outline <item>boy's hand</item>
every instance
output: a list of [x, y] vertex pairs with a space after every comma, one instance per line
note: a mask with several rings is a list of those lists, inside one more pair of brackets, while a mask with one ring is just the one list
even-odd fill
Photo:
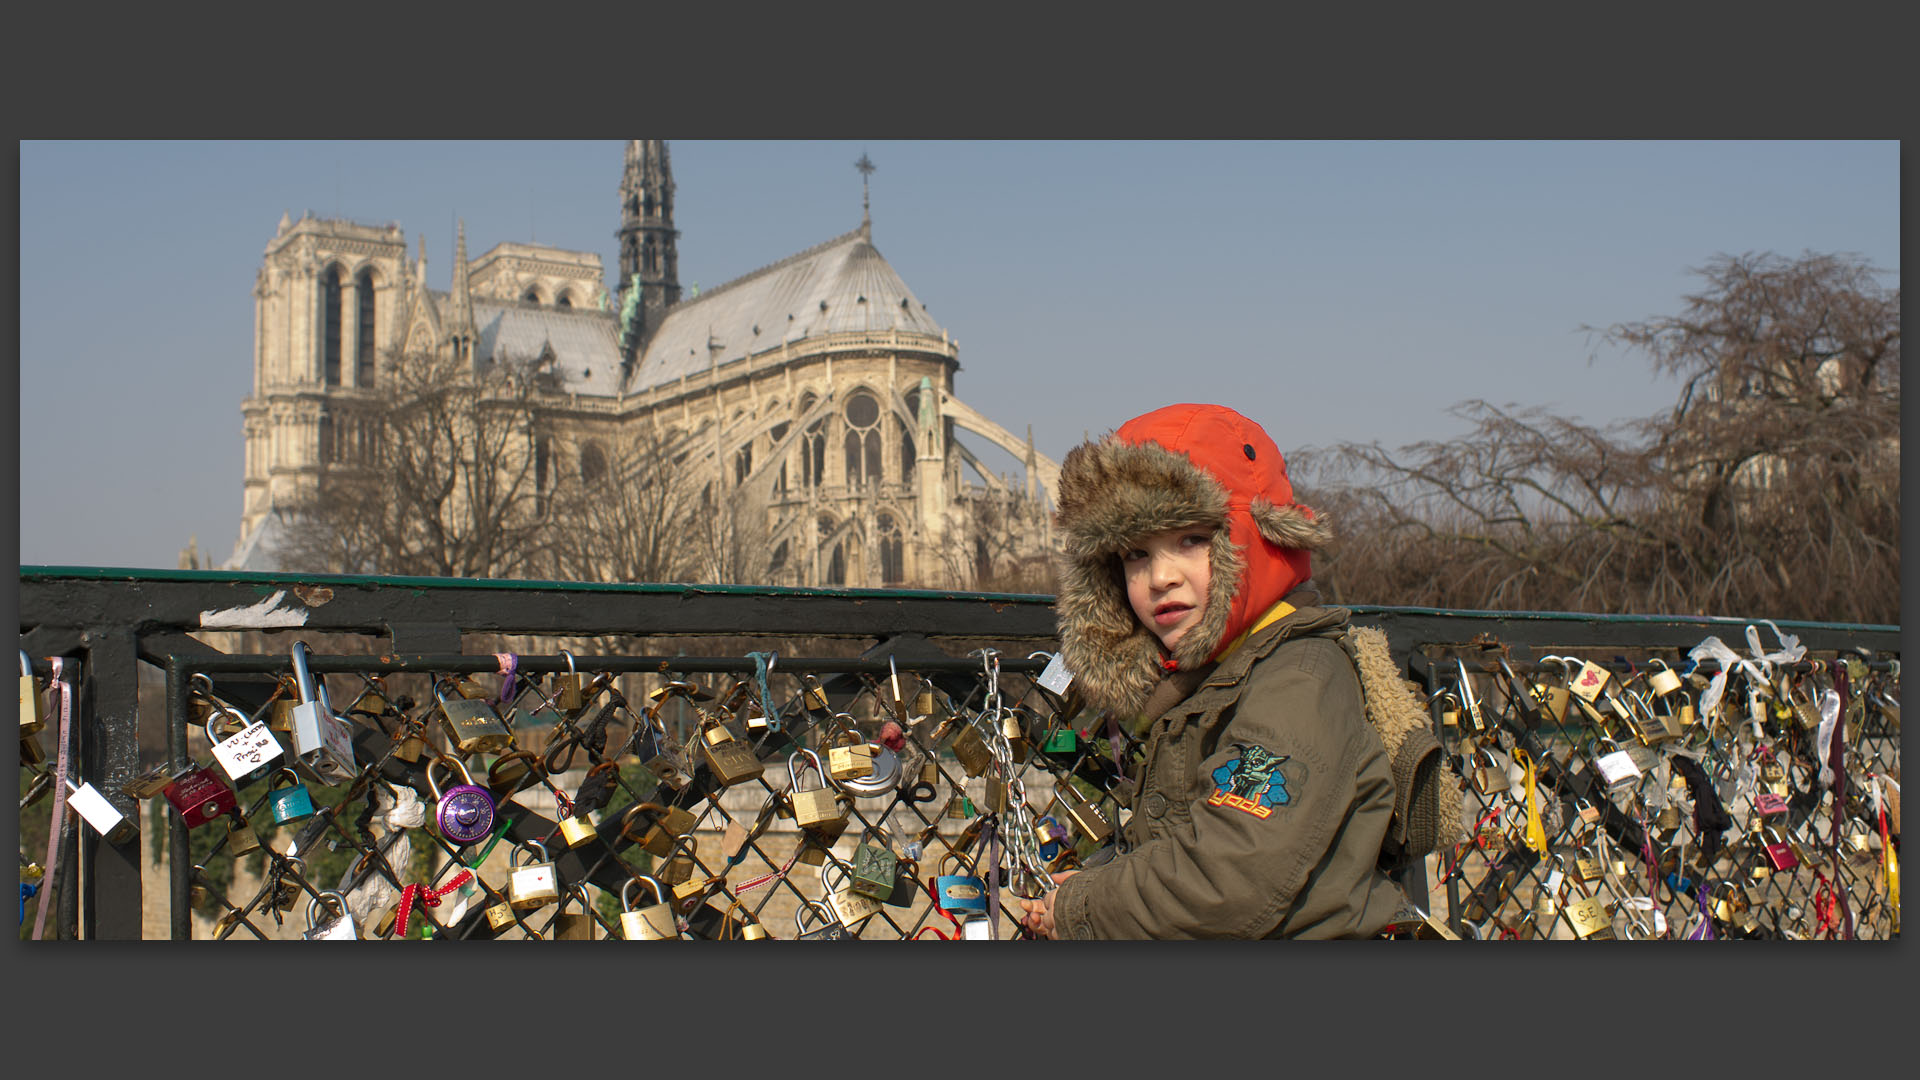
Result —
[[[1036, 900], [1021, 900], [1022, 904], [1026, 910], [1021, 921], [1031, 931], [1040, 937], [1051, 938], [1055, 937], [1054, 913], [1053, 908], [1057, 890], [1047, 892], [1043, 898]], [[1069, 877], [1080, 872], [1076, 869], [1052, 874], [1052, 879], [1057, 885]]]

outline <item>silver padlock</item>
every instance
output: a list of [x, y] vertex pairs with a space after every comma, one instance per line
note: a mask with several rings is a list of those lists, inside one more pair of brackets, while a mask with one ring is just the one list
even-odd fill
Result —
[[304, 770], [320, 783], [330, 786], [352, 779], [355, 774], [350, 729], [332, 713], [324, 684], [316, 684], [308, 665], [309, 647], [303, 642], [295, 641], [292, 654], [295, 677], [302, 700], [294, 707], [291, 716], [297, 760]]
[[992, 920], [985, 916], [975, 916], [961, 921], [961, 940], [996, 940], [992, 926]]
[[[307, 929], [302, 935], [303, 940], [358, 940], [357, 929], [343, 893], [329, 890], [320, 893], [310, 901], [306, 914]], [[330, 898], [336, 903], [340, 913], [322, 923], [316, 923], [316, 914], [322, 902]]]
[[1600, 773], [1610, 791], [1623, 789], [1636, 784], [1642, 779], [1643, 773], [1631, 754], [1618, 748], [1618, 744], [1609, 738], [1601, 740], [1602, 744], [1616, 747], [1610, 752], [1593, 757], [1594, 766]]

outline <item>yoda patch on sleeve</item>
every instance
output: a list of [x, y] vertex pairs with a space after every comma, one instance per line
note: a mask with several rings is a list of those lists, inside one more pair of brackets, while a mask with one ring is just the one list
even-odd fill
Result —
[[1294, 761], [1291, 755], [1278, 755], [1258, 745], [1236, 742], [1230, 747], [1235, 756], [1213, 771], [1212, 778], [1217, 787], [1207, 801], [1210, 806], [1226, 806], [1263, 819], [1269, 817], [1276, 807], [1289, 805], [1306, 778], [1304, 766]]

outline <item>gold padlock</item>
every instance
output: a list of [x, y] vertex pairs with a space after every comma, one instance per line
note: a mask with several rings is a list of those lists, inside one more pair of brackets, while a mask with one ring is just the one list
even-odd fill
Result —
[[[623, 886], [621, 924], [623, 937], [627, 940], [677, 940], [679, 936], [677, 921], [660, 882], [649, 875], [637, 875]], [[654, 892], [654, 904], [637, 910], [633, 908], [630, 893], [634, 885], [644, 883]]]
[[861, 779], [872, 775], [874, 768], [874, 746], [849, 727], [841, 730], [828, 748], [828, 773], [836, 780]]
[[[629, 807], [622, 821], [622, 835], [624, 839], [636, 840], [642, 848], [651, 854], [662, 857], [670, 855], [674, 839], [692, 831], [697, 822], [697, 816], [684, 808], [645, 801]], [[646, 832], [637, 837], [633, 833], [634, 827], [646, 819], [640, 815], [653, 815]]]
[[[590, 903], [584, 885], [576, 884], [569, 889], [567, 897], [562, 900], [551, 927], [553, 940], [594, 940], [595, 920], [591, 912]], [[580, 911], [576, 913], [566, 911], [568, 900], [579, 900]]]
[[564, 843], [569, 850], [575, 849], [593, 840], [598, 836], [597, 825], [593, 814], [586, 817], [571, 817], [563, 818], [560, 824], [560, 834]]
[[568, 670], [565, 674], [557, 673], [553, 676], [554, 686], [554, 704], [559, 711], [570, 714], [579, 711], [585, 704], [584, 686], [586, 681], [576, 670], [572, 653], [562, 649], [561, 654], [567, 662]]
[[1657, 696], [1664, 697], [1680, 689], [1682, 685], [1681, 677], [1670, 668], [1664, 659], [1655, 659], [1650, 663], [1658, 665], [1658, 669], [1649, 675], [1648, 685]]
[[1568, 905], [1566, 913], [1577, 935], [1584, 940], [1610, 940], [1615, 938], [1611, 920], [1604, 901], [1597, 897], [1584, 897]]
[[953, 753], [968, 777], [977, 777], [982, 775], [994, 760], [993, 753], [972, 723], [964, 723], [960, 734], [955, 737], [951, 748]]
[[227, 821], [227, 825], [230, 855], [237, 856], [259, 850], [262, 844], [257, 835], [246, 821], [235, 812]]
[[726, 788], [762, 777], [765, 768], [748, 743], [738, 739], [717, 717], [704, 720], [703, 737], [698, 744], [711, 774]]
[[[838, 823], [843, 827], [852, 807], [843, 803], [841, 795], [827, 784], [817, 756], [813, 751], [804, 748], [789, 757], [788, 767], [791, 786], [786, 794], [796, 825], [803, 829], [823, 829]], [[822, 787], [808, 790], [801, 790], [797, 765], [804, 757], [822, 777]]]
[[[656, 877], [665, 885], [677, 886], [690, 880], [695, 875], [698, 843], [698, 838], [691, 834], [673, 837], [669, 849], [670, 854], [661, 865]], [[685, 854], [675, 853], [684, 848]]]
[[42, 729], [45, 723], [43, 699], [31, 666], [31, 659], [23, 648], [20, 655], [22, 673], [20, 677], [20, 734], [23, 739], [32, 736]]

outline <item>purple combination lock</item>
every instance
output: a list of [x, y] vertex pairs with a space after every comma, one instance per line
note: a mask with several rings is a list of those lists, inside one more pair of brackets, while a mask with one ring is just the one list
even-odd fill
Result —
[[[474, 784], [464, 762], [442, 753], [427, 768], [427, 780], [436, 799], [436, 822], [442, 837], [456, 845], [466, 845], [488, 836], [494, 827], [495, 808], [491, 792], [485, 787]], [[466, 783], [451, 787], [443, 795], [434, 777], [434, 767], [442, 766], [457, 767]]]

